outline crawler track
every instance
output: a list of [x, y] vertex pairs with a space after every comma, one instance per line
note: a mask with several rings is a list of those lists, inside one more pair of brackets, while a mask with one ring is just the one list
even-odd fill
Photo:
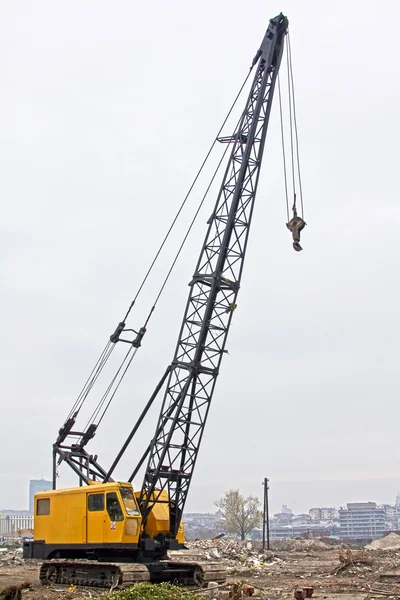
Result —
[[77, 560], [64, 560], [63, 559], [46, 561], [42, 564], [39, 577], [42, 585], [49, 585], [57, 583], [64, 584], [70, 584], [93, 587], [109, 588], [114, 585], [120, 588], [128, 587], [136, 582], [143, 581], [150, 581], [150, 574], [148, 569], [144, 565], [138, 564], [114, 563], [105, 563], [93, 561]]
[[97, 587], [110, 589], [111, 585], [121, 589], [129, 587], [138, 582], [149, 581], [157, 583], [167, 581], [202, 587], [206, 586], [209, 581], [215, 581], [222, 584], [226, 579], [226, 569], [219, 563], [207, 563], [172, 561], [162, 561], [148, 564], [132, 563], [106, 563], [88, 560], [63, 560], [54, 559], [43, 562], [40, 571], [40, 581], [42, 585], [63, 584], [72, 584], [82, 586]]

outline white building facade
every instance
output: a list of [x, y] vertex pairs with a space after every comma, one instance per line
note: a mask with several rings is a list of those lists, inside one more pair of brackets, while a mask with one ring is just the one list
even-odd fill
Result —
[[19, 530], [33, 530], [33, 516], [25, 514], [12, 514], [0, 513], [0, 535], [8, 533], [18, 533]]

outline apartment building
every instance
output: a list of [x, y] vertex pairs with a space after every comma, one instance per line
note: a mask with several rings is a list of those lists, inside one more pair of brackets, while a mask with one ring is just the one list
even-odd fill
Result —
[[0, 513], [0, 536], [3, 534], [16, 532], [16, 533], [20, 530], [33, 530], [33, 516], [29, 514], [20, 514]]
[[317, 507], [309, 509], [309, 515], [312, 522], [328, 521], [332, 521], [338, 518], [338, 510], [333, 507]]
[[340, 538], [367, 539], [375, 539], [383, 536], [385, 529], [386, 516], [384, 508], [378, 508], [375, 502], [361, 502], [359, 503], [348, 503], [346, 509], [342, 507], [339, 511], [340, 533]]

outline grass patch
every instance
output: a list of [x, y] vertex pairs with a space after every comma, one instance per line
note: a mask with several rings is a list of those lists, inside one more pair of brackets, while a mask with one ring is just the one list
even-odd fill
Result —
[[150, 583], [137, 583], [132, 587], [124, 590], [101, 594], [100, 599], [109, 600], [197, 600], [202, 597], [197, 592], [188, 590], [178, 586], [167, 583], [152, 584]]

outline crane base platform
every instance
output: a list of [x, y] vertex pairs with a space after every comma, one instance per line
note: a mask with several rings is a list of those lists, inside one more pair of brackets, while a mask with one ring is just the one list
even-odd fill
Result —
[[151, 563], [107, 563], [90, 560], [73, 560], [54, 559], [43, 562], [40, 571], [40, 581], [42, 585], [63, 584], [104, 588], [124, 589], [131, 586], [138, 582], [150, 582], [155, 583], [168, 582], [191, 586], [204, 587], [211, 581], [223, 584], [226, 580], [226, 570], [221, 563], [213, 562], [202, 563], [198, 562], [170, 561], [158, 561]]

